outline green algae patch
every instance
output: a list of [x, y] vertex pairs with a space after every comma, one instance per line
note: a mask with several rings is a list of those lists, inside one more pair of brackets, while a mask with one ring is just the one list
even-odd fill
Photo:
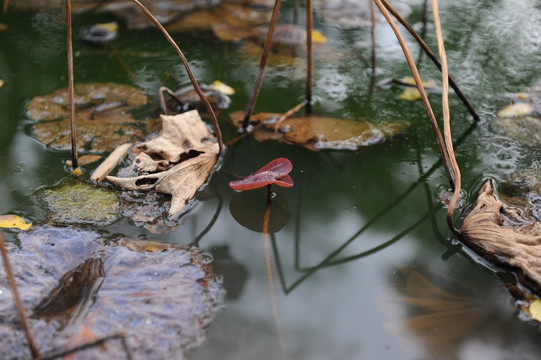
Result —
[[50, 217], [53, 222], [64, 224], [91, 224], [104, 225], [112, 223], [120, 217], [120, 207], [118, 198], [115, 192], [88, 184], [80, 182], [69, 182], [61, 184], [58, 188], [52, 189], [41, 190], [37, 196], [46, 204], [51, 213]]

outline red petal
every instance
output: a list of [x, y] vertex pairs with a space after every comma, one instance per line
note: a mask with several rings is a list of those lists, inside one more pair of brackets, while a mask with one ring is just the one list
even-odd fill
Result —
[[289, 174], [284, 174], [276, 179], [274, 182], [276, 184], [283, 187], [292, 187], [294, 184], [292, 179]]
[[278, 158], [274, 160], [273, 160], [263, 167], [257, 171], [254, 175], [260, 173], [267, 171], [273, 172], [281, 174], [285, 174], [289, 173], [292, 169], [292, 163], [286, 158]]

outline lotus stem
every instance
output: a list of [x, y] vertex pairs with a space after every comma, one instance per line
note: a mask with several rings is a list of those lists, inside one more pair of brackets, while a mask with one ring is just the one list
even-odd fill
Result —
[[212, 107], [199, 86], [186, 58], [179, 47], [167, 31], [145, 6], [137, 0], [131, 0], [135, 5], [139, 7], [146, 16], [151, 20], [177, 52], [182, 61], [192, 85], [200, 98], [211, 118], [219, 146], [218, 157], [223, 151], [223, 139], [219, 124], [214, 111], [213, 111]]
[[383, 0], [374, 0], [380, 11], [384, 16], [391, 27], [403, 51], [415, 81], [418, 90], [428, 115], [433, 132], [435, 136], [438, 146], [450, 184], [454, 188], [454, 175], [451, 168], [449, 158], [445, 148], [444, 142], [436, 119], [425, 91], [417, 68], [411, 54], [401, 34], [392, 18], [382, 2]]
[[71, 129], [71, 139], [72, 161], [73, 170], [78, 168], [77, 149], [77, 137], [75, 117], [75, 106], [74, 99], [75, 95], [74, 86], [73, 55], [72, 38], [71, 6], [71, 0], [66, 0], [65, 5], [65, 11], [67, 35], [67, 47], [68, 69], [68, 86], [69, 108], [69, 113]]
[[450, 121], [450, 113], [448, 96], [449, 88], [449, 80], [447, 62], [445, 47], [442, 33], [437, 0], [432, 0], [432, 7], [437, 37], [439, 55], [441, 60], [442, 68], [442, 102], [444, 125], [444, 132], [446, 149], [449, 156], [450, 162], [454, 176], [454, 192], [448, 207], [447, 214], [447, 221], [448, 225], [453, 232], [458, 235], [459, 231], [455, 227], [453, 223], [453, 215], [454, 209], [460, 195], [461, 185], [461, 174], [455, 157], [451, 134]]
[[[403, 17], [385, 0], [380, 0], [387, 9], [408, 31], [411, 34], [428, 56], [438, 68], [442, 72], [442, 66], [440, 62], [432, 51], [428, 46]], [[473, 106], [469, 100], [460, 89], [450, 74], [447, 77], [450, 85], [469, 112], [475, 121], [480, 121], [480, 117], [475, 110]]]
[[32, 355], [32, 358], [36, 359], [40, 358], [40, 354], [35, 343], [25, 312], [24, 308], [20, 299], [15, 280], [9, 260], [7, 252], [5, 245], [4, 239], [0, 231], [0, 250], [1, 252], [5, 270], [13, 296], [20, 321], [27, 340], [29, 349]]
[[311, 114], [312, 110], [312, 87], [313, 65], [313, 46], [312, 39], [313, 21], [312, 0], [306, 0], [306, 37], [307, 59], [307, 67], [306, 90], [306, 108], [305, 110], [307, 114]]
[[276, 0], [274, 6], [264, 47], [262, 56], [260, 62], [259, 69], [251, 96], [243, 121], [242, 126], [243, 131], [248, 127], [250, 119], [252, 115], [258, 95], [260, 91], [262, 83], [264, 71], [269, 53], [273, 35], [278, 16], [281, 3], [281, 0]]

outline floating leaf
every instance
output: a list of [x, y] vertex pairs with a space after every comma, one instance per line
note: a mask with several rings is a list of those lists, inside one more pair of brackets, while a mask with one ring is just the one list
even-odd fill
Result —
[[[176, 99], [172, 97], [168, 97], [166, 101], [166, 106], [169, 111], [175, 114], [185, 112], [190, 110], [207, 111], [205, 106], [201, 101], [201, 99], [191, 84], [174, 92]], [[201, 84], [200, 88], [212, 107], [216, 111], [228, 108], [231, 102], [230, 99], [225, 92], [234, 93], [233, 89], [222, 83], [219, 81], [217, 85], [210, 85]]]
[[532, 105], [527, 103], [524, 103], [520, 102], [522, 103], [517, 103], [507, 106], [502, 109], [498, 111], [497, 115], [500, 117], [506, 118], [513, 117], [522, 117], [531, 114], [534, 110]]
[[[100, 155], [92, 155], [88, 154], [90, 155], [85, 155], [78, 157], [78, 164], [81, 166], [87, 165], [91, 163], [95, 162], [102, 158], [102, 156]], [[71, 160], [67, 160], [66, 163], [66, 165], [70, 167], [72, 166], [72, 162]]]
[[514, 103], [498, 111], [497, 116], [490, 124], [490, 128], [495, 132], [501, 135], [509, 137], [517, 141], [523, 146], [536, 147], [541, 147], [541, 92], [537, 89], [529, 92], [516, 94], [509, 94], [508, 96]]
[[233, 88], [218, 80], [217, 80], [212, 83], [212, 89], [216, 90], [226, 95], [232, 95], [236, 92], [235, 91]]
[[104, 23], [96, 24], [84, 30], [81, 36], [82, 40], [95, 44], [103, 44], [107, 43], [116, 38], [118, 29], [118, 24], [115, 22], [111, 22], [109, 23]]
[[149, 190], [155, 188], [158, 192], [172, 195], [171, 206], [168, 214], [172, 217], [178, 215], [192, 199], [199, 188], [205, 184], [217, 162], [218, 156], [218, 145], [215, 138], [209, 131], [197, 112], [195, 110], [173, 116], [162, 115], [163, 125], [162, 133], [159, 137], [138, 145], [137, 147], [142, 153], [133, 160], [131, 167], [139, 176], [127, 178], [107, 176], [107, 180], [128, 190]]
[[[130, 86], [110, 83], [94, 83], [92, 84], [78, 84], [75, 89], [75, 95], [77, 134], [78, 146], [93, 152], [111, 151], [119, 145], [126, 142], [140, 139], [144, 136], [147, 123], [135, 121], [127, 111], [139, 108], [147, 102], [147, 97], [138, 89]], [[60, 89], [48, 95], [35, 97], [30, 102], [27, 109], [27, 114], [34, 120], [38, 121], [33, 127], [33, 135], [41, 142], [55, 149], [64, 150], [71, 149], [71, 133], [69, 120], [68, 99], [68, 89]]]
[[51, 213], [51, 217], [54, 222], [65, 224], [93, 224], [104, 225], [112, 223], [119, 218], [120, 206], [115, 192], [81, 182], [67, 182], [54, 189], [46, 189], [40, 190], [37, 194], [40, 199], [46, 203]]
[[30, 228], [32, 224], [33, 223], [27, 223], [20, 217], [16, 215], [0, 215], [0, 228], [16, 228], [22, 230], [26, 230]]
[[227, 2], [223, 2], [217, 6], [209, 10], [198, 11], [187, 15], [183, 18], [166, 26], [166, 29], [170, 32], [182, 32], [194, 30], [205, 30], [214, 29], [214, 27], [224, 27], [241, 31], [249, 32], [254, 25], [260, 25], [266, 23], [270, 20], [271, 14], [270, 10], [246, 6], [246, 4], [232, 4]]
[[[176, 246], [150, 241], [121, 239], [105, 246], [105, 239], [95, 232], [71, 228], [39, 227], [19, 238], [21, 248], [11, 243], [6, 244], [12, 266], [17, 272], [18, 289], [25, 308], [32, 309], [29, 323], [42, 355], [71, 348], [89, 340], [123, 332], [136, 359], [162, 359], [182, 357], [185, 350], [194, 348], [204, 341], [206, 328], [215, 315], [222, 297], [220, 285], [206, 259], [197, 248]], [[0, 359], [30, 358], [15, 310], [11, 292], [4, 290], [0, 304], [2, 323], [0, 327]], [[118, 341], [107, 341], [105, 346], [91, 348], [77, 353], [76, 359], [125, 359], [126, 355]], [[2, 266], [0, 270], [0, 288], [8, 289], [8, 281]]]
[[[261, 141], [272, 139], [291, 144], [302, 146], [312, 150], [332, 149], [349, 150], [355, 150], [364, 146], [368, 146], [383, 142], [388, 138], [404, 131], [409, 127], [408, 123], [400, 121], [390, 123], [373, 123], [315, 116], [295, 117], [288, 118], [280, 124], [278, 131], [274, 130], [276, 121], [282, 114], [264, 113], [252, 115], [251, 123], [254, 127], [253, 136], [256, 140]], [[235, 125], [241, 128], [244, 115], [243, 111], [237, 111], [230, 115]]]

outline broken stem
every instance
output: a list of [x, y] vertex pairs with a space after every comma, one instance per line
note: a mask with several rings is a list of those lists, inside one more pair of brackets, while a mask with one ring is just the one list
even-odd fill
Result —
[[441, 60], [442, 68], [442, 102], [444, 125], [444, 132], [446, 149], [449, 156], [450, 161], [455, 178], [453, 195], [449, 204], [447, 212], [447, 219], [448, 225], [453, 232], [458, 235], [459, 231], [454, 227], [453, 220], [453, 212], [459, 196], [461, 187], [461, 175], [454, 152], [452, 141], [450, 123], [450, 114], [448, 96], [449, 81], [446, 55], [444, 42], [442, 33], [437, 0], [432, 0], [432, 6], [437, 37], [439, 55]]
[[311, 114], [312, 110], [312, 80], [313, 66], [312, 33], [313, 23], [312, 0], [306, 0], [306, 37], [307, 59], [307, 67], [306, 90], [306, 108], [305, 110], [307, 114]]
[[74, 86], [73, 56], [72, 37], [71, 10], [71, 0], [66, 0], [65, 5], [65, 11], [67, 35], [67, 47], [68, 69], [68, 85], [69, 107], [69, 113], [71, 129], [71, 138], [72, 160], [72, 165], [73, 169], [78, 169], [77, 149], [76, 126], [75, 119]]
[[285, 345], [281, 330], [278, 311], [277, 302], [272, 276], [272, 268], [270, 256], [269, 237], [268, 231], [269, 227], [270, 213], [273, 195], [272, 184], [268, 184], [267, 187], [267, 199], [262, 228], [264, 252], [266, 274], [270, 296], [272, 314], [276, 329], [277, 335], [282, 353], [285, 353]]
[[131, 0], [135, 5], [139, 7], [146, 16], [151, 20], [177, 52], [182, 61], [192, 85], [200, 98], [211, 118], [218, 142], [219, 148], [218, 157], [223, 151], [223, 140], [218, 121], [212, 107], [199, 86], [191, 69], [187, 60], [179, 47], [167, 31], [155, 17], [148, 10], [144, 5], [137, 0]]
[[269, 53], [275, 26], [277, 21], [278, 16], [281, 3], [281, 0], [276, 0], [271, 18], [262, 56], [260, 62], [259, 69], [251, 96], [249, 104], [246, 111], [242, 125], [242, 129], [244, 130], [248, 127], [250, 119], [252, 115], [259, 92], [261, 88], [264, 71]]
[[[381, 0], [383, 4], [387, 9], [408, 31], [414, 38], [428, 56], [438, 68], [442, 72], [442, 66], [440, 62], [435, 55], [428, 46], [405, 19], [385, 0]], [[475, 121], [480, 121], [480, 117], [475, 110], [473, 106], [467, 97], [463, 93], [450, 75], [447, 76], [450, 85], [469, 112]]]
[[8, 256], [3, 237], [0, 231], [0, 250], [1, 252], [5, 270], [13, 296], [20, 321], [28, 343], [29, 348], [33, 358], [40, 358], [40, 355], [31, 332], [29, 324], [26, 317], [24, 308], [20, 299], [11, 267]]
[[454, 175], [451, 168], [449, 158], [445, 148], [444, 142], [436, 119], [423, 86], [419, 73], [409, 50], [401, 34], [392, 18], [382, 3], [383, 0], [374, 0], [380, 11], [384, 16], [391, 27], [403, 51], [415, 81], [418, 90], [428, 115], [433, 132], [435, 136], [438, 146], [450, 184], [454, 188]]

